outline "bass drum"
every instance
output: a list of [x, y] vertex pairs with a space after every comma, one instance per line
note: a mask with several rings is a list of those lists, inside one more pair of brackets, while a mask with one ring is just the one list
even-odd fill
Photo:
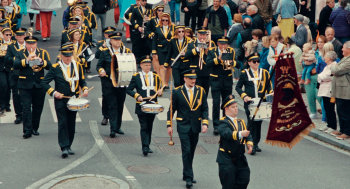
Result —
[[[130, 21], [127, 19], [126, 20], [125, 14], [129, 11], [130, 7], [124, 12], [124, 15], [123, 19], [126, 24], [131, 25], [132, 25]], [[129, 19], [131, 19], [130, 17]]]
[[[116, 55], [113, 55], [111, 66], [111, 73], [110, 77], [112, 81], [113, 86], [118, 88], [121, 87], [128, 87], [132, 78], [133, 74], [137, 73], [136, 59], [133, 53], [120, 53]], [[118, 66], [115, 69], [114, 65]], [[114, 63], [117, 61], [117, 64]]]

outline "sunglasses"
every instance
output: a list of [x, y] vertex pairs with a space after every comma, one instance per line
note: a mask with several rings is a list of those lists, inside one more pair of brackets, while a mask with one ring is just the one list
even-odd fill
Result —
[[147, 0], [142, 0], [143, 2], [147, 2]]
[[12, 34], [5, 34], [5, 36], [12, 36]]
[[252, 63], [257, 64], [255, 63], [260, 63], [260, 61], [254, 61], [256, 60], [252, 61]]
[[183, 29], [182, 31], [178, 31], [178, 33], [184, 33]]
[[159, 9], [156, 11], [160, 12], [164, 12], [164, 10], [163, 9]]
[[162, 19], [163, 22], [168, 22], [168, 19]]

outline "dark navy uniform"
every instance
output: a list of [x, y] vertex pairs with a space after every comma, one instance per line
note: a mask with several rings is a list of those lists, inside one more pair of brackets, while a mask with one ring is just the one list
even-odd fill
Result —
[[[232, 93], [233, 80], [232, 73], [234, 67], [239, 66], [234, 59], [235, 57], [235, 52], [233, 48], [229, 47], [226, 48], [227, 53], [231, 53], [233, 58], [231, 65], [232, 65], [232, 69], [225, 70], [226, 66], [223, 64], [223, 60], [220, 60], [219, 57], [223, 52], [219, 52], [219, 47], [213, 47], [209, 49], [206, 63], [209, 68], [211, 68], [210, 78], [210, 82], [211, 90], [213, 101], [213, 106], [212, 113], [214, 129], [214, 134], [217, 134], [217, 129], [220, 117], [220, 95], [222, 100], [223, 99]], [[228, 42], [227, 38], [222, 39], [218, 39], [218, 43], [222, 43], [224, 44]]]
[[[113, 52], [110, 52], [109, 48], [103, 48], [100, 55], [96, 68], [99, 74], [103, 71], [107, 72], [106, 73], [106, 77], [101, 77], [102, 83], [102, 87], [105, 92], [107, 99], [109, 110], [110, 128], [111, 132], [110, 136], [115, 138], [115, 133], [124, 134], [121, 130], [122, 118], [124, 103], [126, 96], [126, 87], [121, 87], [117, 88], [113, 86], [110, 76], [111, 72], [112, 53], [127, 53], [131, 53], [130, 49], [129, 49], [124, 46], [120, 46], [120, 49], [116, 52], [110, 47]], [[110, 35], [110, 40], [121, 40], [122, 33], [118, 32]], [[117, 61], [114, 61], [115, 67], [117, 67]], [[118, 77], [118, 73], [115, 71], [116, 78]]]
[[152, 40], [152, 54], [156, 54], [158, 55], [159, 65], [164, 65], [165, 62], [167, 57], [168, 51], [168, 45], [174, 33], [174, 31], [175, 25], [172, 24], [168, 26], [166, 33], [165, 32], [162, 26], [157, 25], [154, 32], [154, 36]]
[[[243, 99], [247, 96], [251, 98], [262, 98], [264, 92], [266, 87], [267, 87], [267, 92], [269, 93], [273, 93], [271, 86], [271, 82], [266, 86], [265, 86], [265, 82], [269, 79], [270, 76], [268, 71], [264, 69], [259, 68], [258, 70], [254, 72], [251, 68], [247, 68], [249, 69], [242, 70], [240, 77], [235, 89], [241, 97]], [[260, 142], [261, 132], [261, 127], [262, 121], [257, 121], [255, 120], [251, 128], [251, 132], [253, 139], [254, 145], [254, 149], [252, 155], [254, 155], [259, 142]], [[245, 112], [247, 116], [248, 124], [249, 124], [251, 120], [250, 117], [250, 113], [248, 105], [251, 103], [249, 102], [245, 102], [244, 104]], [[257, 52], [255, 56], [251, 55], [247, 57], [248, 61], [254, 60], [259, 61], [259, 57]], [[255, 95], [255, 85], [253, 79], [257, 79], [257, 92], [258, 96]], [[260, 149], [256, 150], [260, 152]], [[243, 89], [244, 86], [244, 91]]]
[[[218, 131], [220, 135], [220, 139], [219, 148], [216, 161], [219, 165], [219, 175], [221, 184], [223, 189], [244, 189], [248, 186], [250, 178], [250, 170], [248, 164], [247, 159], [244, 154], [245, 153], [244, 142], [243, 144], [244, 139], [240, 132], [247, 129], [246, 125], [243, 119], [232, 118], [228, 116], [223, 116], [219, 122]], [[227, 107], [237, 102], [235, 100], [233, 95], [229, 95], [223, 102], [224, 105], [222, 107], [223, 110]], [[245, 144], [253, 146], [252, 137], [250, 133], [247, 138]]]
[[[141, 111], [141, 103], [137, 100], [140, 96], [143, 98], [152, 96], [161, 88], [162, 82], [159, 75], [155, 73], [151, 72], [146, 73], [142, 71], [141, 72], [134, 74], [128, 87], [126, 93], [136, 99], [135, 114], [137, 114], [141, 128], [141, 132], [140, 130], [141, 136], [142, 148], [144, 155], [148, 154], [150, 149], [149, 146], [151, 142], [151, 138], [154, 119], [156, 114], [145, 113]], [[148, 63], [152, 64], [152, 60], [148, 57], [146, 57], [140, 62], [141, 64]], [[157, 97], [155, 97], [151, 103], [157, 103]], [[150, 100], [144, 100], [145, 103]], [[133, 90], [136, 89], [136, 92]]]
[[[185, 84], [176, 88], [175, 89], [172, 95], [172, 113], [177, 112], [176, 123], [177, 121], [177, 130], [181, 143], [182, 154], [183, 168], [183, 179], [190, 183], [193, 179], [193, 161], [195, 149], [198, 142], [199, 134], [201, 131], [201, 126], [204, 125], [209, 126], [208, 115], [208, 107], [207, 100], [205, 92], [203, 88], [199, 86], [195, 86], [190, 90]], [[190, 70], [183, 73], [185, 77], [196, 78], [195, 70]], [[170, 108], [167, 115], [167, 127], [171, 126], [170, 112]], [[193, 89], [192, 95], [190, 94]]]
[[[137, 4], [132, 4], [127, 10], [124, 14], [125, 18], [129, 21], [130, 21], [132, 15], [133, 9], [139, 8]], [[135, 40], [134, 35], [135, 37], [135, 28], [131, 25], [127, 25], [127, 27], [129, 27], [131, 41], [132, 41], [132, 44], [136, 44], [136, 42], [133, 42]], [[132, 52], [136, 52], [135, 51], [138, 47], [136, 45], [132, 45]]]
[[[80, 29], [81, 37], [81, 41], [85, 42], [86, 44], [90, 44], [89, 36], [89, 32], [87, 26], [82, 26], [78, 29]], [[70, 41], [69, 33], [70, 29], [67, 29], [62, 31], [61, 40], [61, 45], [63, 45], [65, 43]], [[69, 24], [77, 25], [78, 23], [78, 19], [76, 18], [70, 18], [69, 20]]]
[[[5, 56], [1, 56], [0, 59], [0, 111], [3, 112], [4, 112], [5, 109], [8, 113], [9, 112], [11, 111], [10, 106], [10, 101], [11, 93], [10, 84], [9, 80], [11, 67], [8, 66], [5, 61]], [[1, 46], [3, 45], [7, 46], [11, 44], [12, 43], [11, 39], [7, 42], [0, 38], [0, 42]], [[1, 32], [3, 34], [7, 31], [12, 32], [10, 28], [3, 28]]]
[[[145, 34], [149, 39], [153, 39], [154, 33], [155, 35], [156, 26], [161, 22], [158, 17], [158, 10], [159, 8], [163, 9], [163, 15], [164, 13], [164, 5], [158, 5], [154, 8], [153, 9], [153, 15], [155, 16], [151, 17], [151, 18], [148, 22], [146, 26], [145, 33]], [[166, 14], [168, 14], [167, 12]]]
[[[16, 54], [14, 64], [13, 63], [14, 69], [19, 69], [19, 74], [18, 87], [21, 98], [23, 109], [23, 137], [26, 138], [31, 137], [32, 134], [39, 135], [37, 131], [39, 127], [41, 114], [43, 109], [45, 98], [45, 92], [42, 88], [40, 84], [41, 80], [44, 79], [44, 71], [42, 68], [49, 70], [51, 66], [50, 58], [48, 53], [46, 50], [37, 48], [31, 50], [35, 51], [36, 56], [42, 59], [41, 65], [39, 66], [41, 70], [35, 73], [32, 68], [27, 61], [27, 57], [29, 56], [29, 49], [25, 49], [21, 50]], [[35, 43], [39, 40], [35, 37], [29, 36], [25, 38], [26, 43]]]
[[[63, 61], [59, 61], [59, 63], [53, 64], [51, 69], [45, 76], [41, 83], [42, 88], [51, 96], [54, 96], [55, 92], [58, 92], [65, 96], [71, 96], [79, 97], [79, 86], [81, 87], [82, 91], [87, 90], [87, 85], [85, 81], [85, 78], [82, 65], [77, 62], [71, 61], [67, 66]], [[58, 142], [63, 152], [66, 150], [70, 155], [73, 155], [71, 148], [74, 139], [75, 131], [76, 117], [77, 111], [72, 111], [67, 108], [67, 104], [70, 99], [64, 98], [60, 99], [54, 98], [55, 106], [58, 122]], [[71, 42], [69, 47], [65, 43], [61, 51], [63, 56], [73, 56], [73, 45]], [[79, 77], [75, 82], [75, 89], [72, 89], [72, 82], [66, 79], [64, 72], [66, 72], [67, 76], [71, 78], [75, 77], [77, 73], [76, 74], [74, 67], [76, 66]], [[50, 87], [50, 83], [53, 79], [55, 82], [55, 88]], [[63, 153], [62, 157], [69, 155]], [[70, 72], [67, 71], [67, 70], [69, 65]], [[67, 67], [63, 67], [65, 64]]]

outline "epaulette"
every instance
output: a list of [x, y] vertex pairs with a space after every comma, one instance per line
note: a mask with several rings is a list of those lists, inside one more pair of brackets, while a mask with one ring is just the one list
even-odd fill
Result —
[[155, 16], [151, 17], [152, 19], [157, 17]]
[[156, 26], [156, 27], [160, 27], [159, 22]]
[[182, 86], [179, 86], [174, 89], [176, 90]]
[[225, 119], [227, 117], [225, 116], [219, 119], [221, 120], [221, 121]]
[[204, 88], [198, 85], [195, 85], [198, 87], [202, 89], [204, 89]]
[[56, 63], [51, 66], [54, 68], [56, 68], [59, 64], [60, 63]]
[[63, 30], [62, 33], [64, 33], [69, 30]]
[[104, 51], [109, 50], [107, 47], [106, 48], [102, 48], [101, 51]]
[[245, 70], [242, 70], [241, 73], [245, 73]]
[[208, 50], [212, 50], [217, 48], [216, 47], [212, 47]]
[[140, 73], [138, 72], [134, 74], [132, 75], [135, 76], [136, 76]]

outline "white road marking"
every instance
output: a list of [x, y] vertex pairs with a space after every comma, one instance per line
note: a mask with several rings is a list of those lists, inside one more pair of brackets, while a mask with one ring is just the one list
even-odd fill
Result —
[[10, 101], [10, 107], [12, 111], [10, 112], [6, 112], [5, 110], [4, 115], [5, 115], [4, 117], [0, 117], [0, 123], [14, 123], [14, 121], [16, 118], [14, 109], [13, 105], [13, 101], [11, 99]]
[[[58, 122], [56, 112], [55, 110], [54, 99], [48, 99], [50, 108], [54, 121], [55, 122], [57, 123]], [[79, 113], [77, 113], [76, 118], [76, 122], [82, 122], [82, 121], [80, 117]]]
[[[133, 121], [133, 119], [125, 104], [124, 105], [124, 106], [122, 118], [123, 121]], [[102, 108], [102, 98], [98, 98], [99, 102]]]

